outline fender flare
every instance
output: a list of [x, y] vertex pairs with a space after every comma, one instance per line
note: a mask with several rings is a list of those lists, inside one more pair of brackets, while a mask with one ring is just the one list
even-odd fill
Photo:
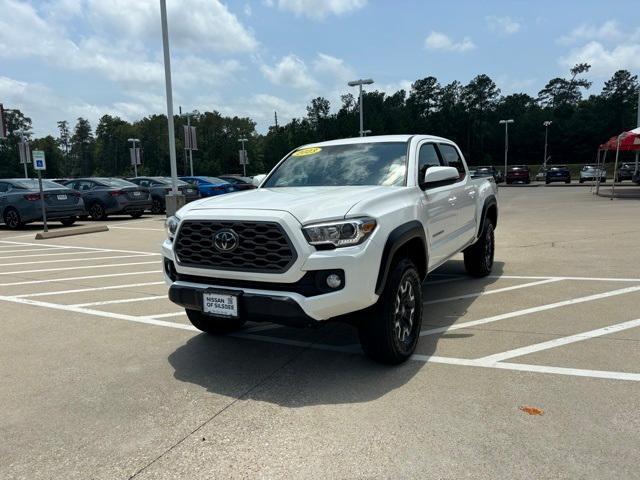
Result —
[[418, 220], [412, 220], [395, 228], [389, 235], [385, 244], [382, 254], [379, 272], [376, 283], [375, 293], [379, 295], [382, 293], [391, 268], [394, 256], [402, 246], [411, 240], [418, 238], [423, 245], [424, 251], [425, 264], [423, 270], [426, 274], [428, 267], [428, 254], [426, 238], [423, 226]]
[[479, 238], [484, 224], [484, 221], [487, 215], [488, 209], [495, 206], [496, 214], [495, 223], [494, 227], [497, 227], [498, 213], [498, 205], [496, 197], [492, 194], [487, 197], [484, 202], [482, 209], [481, 215], [479, 218], [477, 229], [477, 233], [476, 238]]

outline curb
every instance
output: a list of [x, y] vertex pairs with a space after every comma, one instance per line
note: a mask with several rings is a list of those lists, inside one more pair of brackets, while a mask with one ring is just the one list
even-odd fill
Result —
[[105, 225], [101, 225], [99, 226], [92, 226], [71, 228], [67, 229], [57, 230], [46, 232], [40, 232], [36, 234], [35, 239], [37, 240], [55, 238], [78, 235], [92, 233], [102, 232], [109, 231], [109, 228]]

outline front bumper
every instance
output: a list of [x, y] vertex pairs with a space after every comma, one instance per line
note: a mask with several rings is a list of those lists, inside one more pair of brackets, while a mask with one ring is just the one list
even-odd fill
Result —
[[[272, 216], [267, 217], [248, 211], [243, 216], [235, 209], [233, 219], [272, 221], [280, 223], [297, 252], [297, 259], [286, 272], [279, 274], [230, 271], [181, 266], [174, 253], [172, 242], [166, 239], [162, 246], [165, 268], [165, 280], [175, 292], [170, 297], [172, 301], [186, 308], [198, 307], [203, 291], [210, 288], [240, 292], [248, 304], [246, 312], [250, 315], [254, 312], [269, 312], [273, 323], [289, 323], [290, 314], [293, 310], [302, 315], [302, 322], [326, 320], [367, 308], [376, 302], [375, 286], [379, 270], [384, 242], [377, 231], [362, 245], [331, 250], [317, 250], [308, 244], [302, 233], [299, 222], [289, 214], [282, 212], [271, 212]], [[344, 272], [344, 286], [338, 290], [312, 295], [300, 293], [299, 285], [308, 272], [339, 270]], [[215, 220], [224, 220], [222, 210], [215, 212]], [[173, 266], [175, 275], [167, 271], [167, 261]], [[183, 300], [195, 296], [199, 298], [196, 303]], [[203, 210], [196, 219], [207, 219]], [[270, 289], [272, 284], [278, 284], [278, 290]]]

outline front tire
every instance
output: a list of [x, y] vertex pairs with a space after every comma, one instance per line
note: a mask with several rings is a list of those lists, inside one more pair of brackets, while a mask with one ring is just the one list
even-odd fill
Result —
[[18, 211], [14, 208], [7, 208], [4, 213], [3, 218], [5, 224], [9, 229], [14, 230], [18, 229], [24, 225], [24, 224]]
[[138, 212], [132, 213], [130, 215], [133, 219], [137, 219], [141, 217], [143, 217], [142, 216], [144, 212], [142, 211]]
[[157, 198], [154, 198], [152, 202], [151, 213], [154, 214], [160, 214], [164, 213], [164, 209], [163, 204], [161, 200]]
[[65, 218], [60, 220], [61, 224], [66, 227], [72, 226], [76, 221], [76, 217], [75, 216], [71, 216], [73, 217]]
[[214, 335], [222, 335], [231, 333], [240, 329], [245, 324], [245, 320], [233, 318], [227, 319], [208, 315], [196, 310], [185, 309], [188, 318], [194, 327], [203, 332]]
[[475, 243], [464, 250], [464, 262], [467, 272], [474, 277], [484, 277], [490, 274], [493, 266], [495, 249], [494, 226], [490, 220], [485, 218], [481, 235]]
[[416, 266], [409, 260], [404, 258], [397, 262], [390, 273], [383, 292], [375, 306], [363, 312], [359, 325], [359, 336], [362, 348], [367, 356], [380, 363], [395, 365], [405, 362], [414, 352], [418, 342], [422, 323], [422, 297], [421, 282]]

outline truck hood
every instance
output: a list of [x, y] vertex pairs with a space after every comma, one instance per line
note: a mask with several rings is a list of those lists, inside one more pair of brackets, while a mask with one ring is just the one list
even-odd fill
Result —
[[295, 187], [263, 188], [206, 198], [186, 205], [187, 210], [194, 213], [198, 210], [225, 209], [273, 210], [289, 212], [301, 223], [305, 224], [345, 217], [349, 211], [357, 204], [363, 201], [371, 200], [389, 193], [391, 189], [395, 189], [399, 187], [377, 186], [341, 186], [337, 187]]

